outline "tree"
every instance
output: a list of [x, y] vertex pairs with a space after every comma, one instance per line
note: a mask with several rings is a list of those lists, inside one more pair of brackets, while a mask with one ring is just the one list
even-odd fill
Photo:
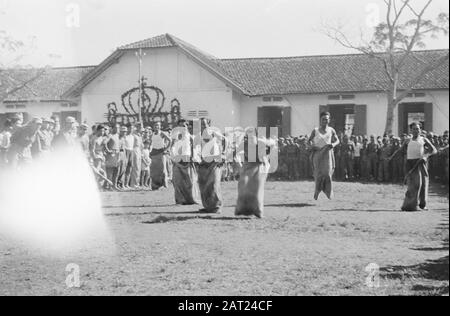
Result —
[[30, 89], [30, 84], [32, 83], [44, 74], [47, 68], [32, 68], [34, 67], [19, 65], [24, 56], [30, 53], [34, 48], [33, 43], [27, 43], [13, 38], [4, 31], [0, 30], [0, 103], [4, 101], [9, 96], [22, 89]]
[[[448, 52], [437, 60], [427, 61], [421, 59], [415, 54], [415, 50], [425, 48], [425, 39], [436, 38], [440, 35], [448, 36], [449, 28], [449, 17], [447, 13], [441, 13], [434, 21], [424, 17], [433, 0], [429, 0], [419, 9], [413, 6], [412, 0], [384, 0], [386, 11], [385, 21], [376, 25], [371, 41], [365, 41], [362, 35], [359, 45], [354, 44], [345, 33], [342, 26], [324, 26], [324, 33], [344, 47], [356, 50], [378, 60], [386, 76], [386, 82], [379, 87], [387, 94], [387, 118], [384, 132], [392, 135], [395, 109], [414, 89], [428, 74], [448, 62], [449, 56]], [[417, 62], [417, 66], [411, 75], [405, 80], [402, 76], [408, 66], [407, 62], [412, 59]], [[400, 78], [403, 85], [400, 87]]]

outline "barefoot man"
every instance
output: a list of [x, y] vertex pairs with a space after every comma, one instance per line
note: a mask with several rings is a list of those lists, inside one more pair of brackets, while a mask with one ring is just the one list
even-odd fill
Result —
[[402, 207], [402, 211], [411, 212], [419, 211], [419, 209], [426, 210], [427, 204], [429, 184], [428, 159], [431, 155], [437, 154], [437, 150], [429, 140], [421, 135], [421, 123], [415, 122], [410, 125], [410, 127], [412, 134], [412, 139], [406, 140], [401, 149], [394, 153], [389, 159], [391, 160], [400, 153], [406, 152], [407, 161], [406, 162], [406, 174], [405, 181], [408, 187]]
[[330, 112], [325, 112], [320, 115], [321, 126], [313, 130], [313, 131], [310, 137], [310, 142], [313, 148], [312, 158], [315, 183], [315, 190], [314, 199], [317, 200], [321, 191], [323, 191], [329, 199], [331, 199], [333, 195], [332, 177], [335, 169], [335, 165], [334, 149], [340, 142], [335, 130], [329, 126], [331, 117]]

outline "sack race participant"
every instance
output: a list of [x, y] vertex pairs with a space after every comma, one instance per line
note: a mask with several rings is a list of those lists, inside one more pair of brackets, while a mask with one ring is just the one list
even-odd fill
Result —
[[202, 213], [220, 213], [222, 205], [221, 180], [222, 168], [223, 162], [221, 145], [224, 138], [222, 134], [216, 129], [210, 127], [209, 122], [205, 119], [201, 119], [201, 161], [198, 167], [198, 181], [203, 208], [199, 211]]
[[151, 142], [152, 150], [150, 155], [152, 160], [150, 171], [151, 182], [152, 190], [157, 190], [163, 187], [167, 189], [168, 185], [167, 156], [167, 151], [170, 147], [171, 141], [170, 137], [164, 132], [161, 129], [161, 122], [156, 122], [154, 126], [154, 131], [151, 137]]
[[390, 158], [391, 160], [401, 153], [406, 153], [406, 171], [405, 182], [408, 186], [404, 201], [401, 209], [402, 211], [411, 212], [419, 211], [420, 209], [427, 210], [427, 205], [429, 184], [428, 161], [429, 156], [437, 154], [437, 150], [429, 140], [421, 135], [421, 123], [415, 122], [410, 125], [412, 135], [412, 139], [406, 140], [401, 149], [394, 153]]
[[276, 146], [277, 141], [272, 139], [270, 140], [257, 136], [256, 130], [246, 135], [244, 142], [244, 160], [240, 169], [240, 173], [238, 185], [238, 197], [235, 212], [235, 216], [250, 216], [254, 215], [258, 218], [264, 218], [264, 189], [270, 168], [270, 164], [267, 155], [267, 148], [271, 148], [273, 150], [279, 150], [272, 148]]
[[171, 152], [173, 168], [172, 181], [174, 187], [175, 199], [176, 204], [181, 205], [190, 205], [199, 204], [200, 198], [200, 191], [198, 185], [198, 176], [196, 167], [193, 142], [193, 138], [188, 129], [187, 122], [181, 118], [178, 123], [178, 127], [173, 131], [172, 138], [172, 145]]
[[321, 192], [324, 192], [330, 200], [333, 196], [333, 186], [332, 179], [336, 164], [335, 162], [334, 149], [340, 142], [335, 130], [329, 126], [331, 117], [330, 113], [325, 112], [320, 115], [321, 122], [321, 126], [313, 130], [313, 131], [310, 137], [310, 142], [313, 148], [312, 157], [313, 171], [315, 182], [315, 190], [314, 199], [317, 200]]

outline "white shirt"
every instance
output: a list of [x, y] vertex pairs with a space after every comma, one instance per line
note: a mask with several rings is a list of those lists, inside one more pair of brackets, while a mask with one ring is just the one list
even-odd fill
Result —
[[5, 131], [1, 133], [0, 134], [0, 148], [5, 149], [9, 147], [10, 146], [10, 142], [11, 134], [10, 132]]
[[315, 136], [313, 140], [314, 146], [318, 148], [322, 148], [328, 145], [332, 144], [332, 138], [333, 134], [332, 132], [332, 128], [328, 127], [326, 132], [325, 134], [321, 134], [318, 127], [315, 130]]
[[183, 139], [178, 139], [178, 136], [182, 134], [174, 135], [172, 137], [174, 140], [174, 145], [172, 148], [172, 154], [174, 157], [181, 156], [191, 156], [191, 135], [187, 132], [183, 135]]
[[417, 159], [421, 159], [424, 157], [425, 149], [425, 142], [423, 137], [419, 136], [416, 140], [411, 139], [408, 144], [407, 153], [407, 159], [410, 160]]
[[360, 143], [356, 143], [355, 146], [355, 152], [354, 157], [359, 158], [361, 155], [361, 150], [363, 149], [363, 145]]
[[134, 135], [128, 135], [123, 139], [125, 140], [124, 143], [125, 150], [127, 150], [132, 151], [134, 148], [135, 139]]
[[157, 134], [153, 134], [151, 138], [152, 144], [152, 148], [158, 150], [162, 149], [166, 147], [165, 139], [160, 135], [162, 134], [155, 135]]

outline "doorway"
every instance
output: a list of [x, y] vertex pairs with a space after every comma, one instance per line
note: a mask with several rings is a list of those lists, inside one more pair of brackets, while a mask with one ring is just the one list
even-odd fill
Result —
[[328, 105], [328, 108], [331, 115], [331, 121], [330, 125], [335, 129], [337, 133], [341, 133], [349, 135], [352, 135], [355, 125], [355, 105], [351, 104], [347, 104], [343, 105]]
[[278, 135], [285, 137], [290, 136], [291, 132], [291, 126], [290, 128], [291, 118], [291, 107], [268, 106], [258, 107], [258, 127], [266, 127], [267, 137], [271, 136], [270, 135], [270, 127], [278, 127]]
[[403, 103], [398, 105], [398, 116], [399, 120], [398, 124], [399, 128], [399, 135], [405, 133], [409, 133], [409, 125], [413, 122], [420, 122], [423, 128], [428, 131], [432, 131], [433, 127], [432, 120], [432, 115], [433, 105], [430, 103]]

